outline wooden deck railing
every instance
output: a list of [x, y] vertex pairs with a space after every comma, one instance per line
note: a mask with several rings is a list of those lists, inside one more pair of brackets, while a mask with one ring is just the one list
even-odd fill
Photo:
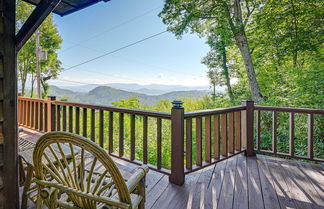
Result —
[[[148, 164], [150, 168], [170, 176], [170, 182], [180, 185], [184, 183], [185, 175], [240, 153], [245, 152], [247, 156], [252, 156], [256, 153], [274, 154], [310, 160], [324, 161], [322, 158], [314, 157], [314, 113], [323, 116], [324, 110], [255, 106], [253, 101], [245, 101], [239, 106], [198, 111], [185, 113], [181, 101], [175, 101], [170, 113], [165, 113], [105, 106], [56, 101], [54, 96], [47, 100], [19, 97], [18, 106], [18, 124], [41, 132], [56, 131], [66, 131], [82, 135], [89, 138], [107, 150], [113, 156], [137, 164]], [[294, 154], [294, 133], [295, 127], [294, 116], [296, 114], [308, 114], [308, 156], [304, 157]], [[290, 116], [290, 152], [285, 154], [277, 151], [277, 112], [288, 112]], [[262, 111], [273, 111], [272, 131], [273, 141], [273, 151], [261, 149], [262, 141], [261, 115]]]
[[[324, 162], [323, 147], [314, 147], [315, 138], [319, 144], [324, 142], [324, 109], [293, 108], [281, 107], [259, 106], [254, 106], [256, 122], [255, 127], [256, 134], [255, 151], [257, 153], [268, 154], [300, 159], [318, 161]], [[271, 150], [262, 148], [262, 144], [263, 140], [268, 139], [271, 133]], [[278, 148], [279, 144], [283, 144], [278, 141], [282, 138], [281, 141], [285, 142], [281, 148], [281, 152]], [[322, 154], [318, 156], [313, 156], [316, 149]], [[262, 132], [271, 132], [268, 136], [264, 137]], [[298, 149], [300, 154], [296, 153], [296, 143], [299, 143]], [[316, 118], [318, 123], [315, 127], [314, 120]], [[289, 133], [279, 134], [278, 129], [282, 132], [287, 132]], [[263, 115], [265, 119], [261, 119]], [[315, 133], [315, 128], [317, 129], [316, 134]], [[282, 152], [286, 150], [288, 152]], [[280, 135], [285, 136], [280, 137]], [[271, 116], [269, 116], [270, 112]], [[297, 137], [296, 131], [298, 135]]]

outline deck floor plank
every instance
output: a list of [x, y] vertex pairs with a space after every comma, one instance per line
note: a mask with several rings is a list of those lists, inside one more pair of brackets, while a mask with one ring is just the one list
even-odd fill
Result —
[[292, 196], [285, 179], [285, 175], [282, 171], [277, 162], [263, 156], [261, 157], [260, 157], [263, 161], [267, 163], [268, 166], [270, 171], [270, 175], [272, 176], [273, 181], [277, 194], [281, 209], [290, 208], [296, 208], [296, 207], [295, 203], [291, 197]]
[[286, 169], [284, 165], [287, 162], [282, 162], [276, 159], [275, 162], [279, 165], [279, 169], [282, 170], [282, 171], [286, 177], [286, 182], [288, 187], [289, 187], [291, 198], [294, 200], [297, 207], [297, 208], [302, 209], [312, 209], [312, 207], [310, 203], [310, 201], [303, 192], [298, 185], [298, 184], [295, 183], [293, 179], [294, 177], [292, 173]]
[[235, 178], [236, 166], [237, 158], [233, 157], [235, 158], [229, 158], [227, 164], [224, 178], [223, 183], [222, 189], [220, 195], [219, 203], [218, 208], [221, 209], [230, 209], [233, 207], [234, 193]]
[[305, 174], [312, 183], [315, 188], [315, 190], [319, 193], [322, 198], [323, 201], [324, 199], [324, 177], [318, 171], [317, 167], [306, 163], [298, 162], [299, 167], [301, 172]]
[[[192, 208], [207, 209], [282, 209], [287, 208], [320, 209], [324, 208], [324, 169], [323, 165], [316, 165], [304, 162], [288, 160], [261, 155], [246, 158], [243, 153], [218, 163], [195, 172], [186, 175], [186, 180], [184, 186], [179, 186], [169, 183], [169, 176], [150, 170], [146, 178], [146, 200], [145, 207], [148, 209], [190, 209]], [[112, 157], [124, 178], [129, 178], [138, 166], [120, 159]], [[20, 136], [29, 141], [36, 142], [42, 134], [37, 132], [25, 130]], [[99, 162], [94, 169], [100, 173], [104, 168]], [[87, 167], [91, 166], [92, 159], [88, 158], [85, 163]], [[30, 202], [28, 208], [32, 209], [36, 207]]]
[[216, 209], [218, 208], [218, 203], [220, 196], [224, 178], [225, 174], [225, 169], [227, 164], [227, 160], [220, 162], [215, 165], [216, 166], [213, 173], [212, 174], [209, 184], [206, 190], [206, 197], [205, 204], [205, 208]]
[[237, 158], [237, 161], [235, 181], [234, 196], [233, 209], [248, 209], [248, 197], [247, 178], [247, 168], [246, 159], [243, 155], [239, 155]]
[[260, 179], [257, 162], [255, 156], [251, 157], [247, 157], [247, 163], [248, 183], [247, 182], [248, 187], [249, 205], [249, 207], [251, 209], [264, 209], [264, 205], [261, 186]]
[[200, 209], [210, 208], [207, 206], [210, 199], [206, 197], [212, 194], [208, 193], [208, 188], [209, 182], [213, 174], [214, 169], [213, 165], [202, 170], [201, 174], [195, 186], [194, 193], [195, 191], [193, 198], [194, 198], [192, 208], [202, 208]]
[[261, 160], [261, 156], [257, 156], [257, 160], [259, 172], [263, 198], [264, 204], [265, 209], [276, 209], [280, 208], [280, 204], [278, 198], [273, 181], [271, 174], [270, 176], [270, 171], [265, 161]]
[[286, 171], [290, 173], [291, 177], [291, 179], [297, 187], [298, 187], [302, 194], [304, 194], [310, 202], [309, 201], [309, 206], [315, 209], [319, 209], [324, 208], [324, 202], [321, 196], [314, 187], [313, 183], [307, 178], [307, 176], [298, 169], [298, 164], [292, 161], [282, 161], [282, 165], [285, 169]]

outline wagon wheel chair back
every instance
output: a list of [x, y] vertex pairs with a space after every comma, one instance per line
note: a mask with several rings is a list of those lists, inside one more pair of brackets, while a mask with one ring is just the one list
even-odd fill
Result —
[[[109, 208], [144, 208], [145, 196], [145, 177], [148, 170], [147, 166], [138, 167], [132, 176], [127, 181], [123, 178], [119, 170], [112, 159], [105, 150], [86, 138], [71, 133], [61, 132], [52, 132], [44, 135], [37, 141], [33, 154], [33, 158], [35, 173], [34, 181], [38, 187], [38, 191], [36, 207], [40, 209], [44, 203], [50, 208], [82, 208], [86, 209]], [[70, 148], [71, 161], [66, 161], [67, 157], [61, 146], [66, 146]], [[96, 167], [100, 167], [100, 172], [95, 171]], [[85, 159], [91, 159], [92, 161], [86, 163]]]

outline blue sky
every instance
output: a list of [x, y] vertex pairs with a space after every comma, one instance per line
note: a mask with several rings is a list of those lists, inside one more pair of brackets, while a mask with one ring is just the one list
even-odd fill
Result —
[[[208, 81], [206, 77], [207, 68], [200, 63], [202, 58], [209, 50], [203, 39], [199, 39], [197, 35], [186, 34], [179, 40], [171, 33], [168, 32], [151, 39], [102, 58], [67, 71], [60, 74], [59, 80], [50, 82], [53, 84], [70, 85], [76, 84], [68, 81], [76, 81], [82, 83], [99, 83], [97, 84], [120, 82], [118, 83], [161, 84], [194, 85], [208, 85]], [[78, 12], [64, 17], [54, 16], [54, 20], [63, 39], [62, 49], [58, 51], [60, 60], [61, 60], [65, 69], [105, 53], [119, 48], [160, 32], [166, 30], [166, 26], [157, 15], [161, 10], [163, 6], [163, 0], [113, 0], [106, 3], [100, 3]]]

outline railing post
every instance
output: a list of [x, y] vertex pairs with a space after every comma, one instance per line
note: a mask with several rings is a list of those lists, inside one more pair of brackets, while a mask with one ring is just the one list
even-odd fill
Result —
[[171, 112], [171, 174], [169, 177], [169, 181], [172, 183], [179, 185], [183, 185], [185, 180], [184, 167], [184, 109], [182, 105], [183, 103], [180, 101], [174, 101], [172, 102], [173, 106]]
[[246, 156], [255, 156], [254, 147], [254, 126], [253, 128], [254, 120], [254, 101], [250, 101], [246, 100], [247, 101], [242, 101], [242, 105], [245, 106], [246, 106], [246, 110], [241, 113], [243, 113], [242, 116], [242, 144], [245, 145], [246, 151]]
[[48, 131], [54, 131], [56, 130], [55, 121], [56, 114], [55, 113], [55, 105], [51, 103], [53, 102], [51, 101], [55, 101], [56, 99], [56, 97], [54, 96], [48, 96], [48, 100], [49, 100], [47, 107], [48, 108], [47, 111], [48, 116], [47, 119], [48, 119], [47, 124], [48, 125], [47, 128]]

